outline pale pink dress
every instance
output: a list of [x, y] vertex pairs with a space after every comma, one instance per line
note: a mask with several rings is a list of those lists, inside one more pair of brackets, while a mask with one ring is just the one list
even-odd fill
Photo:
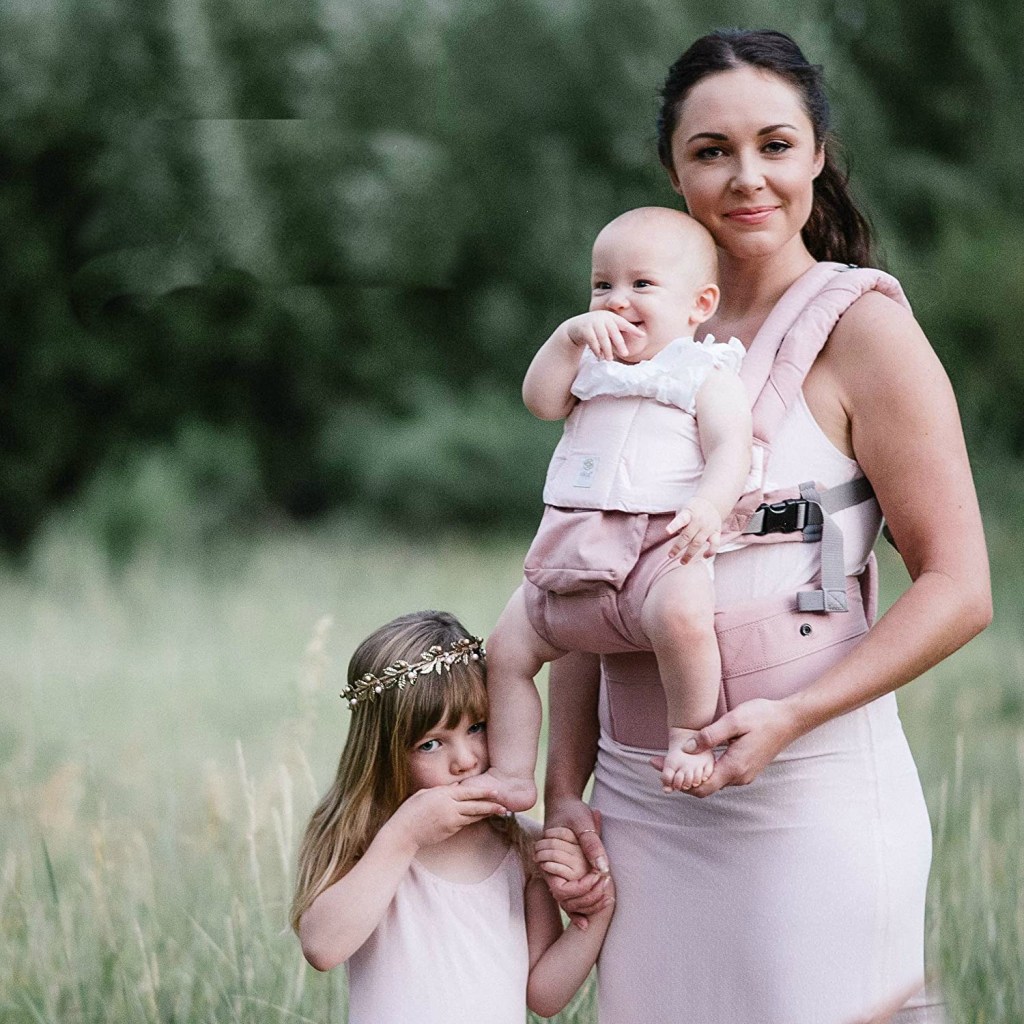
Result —
[[512, 848], [489, 878], [471, 884], [442, 879], [414, 859], [382, 921], [361, 948], [347, 962], [349, 985], [349, 1024], [452, 1024], [463, 1020], [481, 1024], [523, 1024], [526, 1016], [526, 990], [529, 966], [524, 913], [524, 872], [518, 853]]
[[[893, 694], [828, 723], [794, 742], [747, 787], [730, 787], [705, 800], [661, 792], [648, 750], [622, 745], [612, 738], [606, 690], [602, 689], [602, 728], [593, 803], [603, 813], [603, 835], [617, 883], [617, 909], [599, 963], [599, 1023], [606, 1024], [847, 1024], [868, 1020], [871, 1011], [916, 988], [923, 980], [923, 920], [932, 836], [917, 772], [902, 730]], [[815, 578], [817, 544], [783, 543], [720, 554], [716, 565], [716, 593], [720, 606], [793, 592]], [[813, 479], [829, 487], [860, 474], [858, 465], [831, 445], [800, 396], [776, 437], [766, 490]], [[848, 574], [862, 571], [881, 524], [876, 503], [868, 502], [835, 515], [843, 530]], [[659, 694], [653, 655], [606, 656], [604, 672], [620, 688]], [[899, 1024], [939, 1019], [922, 1006], [899, 1014]]]

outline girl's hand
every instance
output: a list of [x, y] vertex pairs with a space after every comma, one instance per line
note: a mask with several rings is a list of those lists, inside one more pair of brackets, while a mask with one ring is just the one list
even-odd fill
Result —
[[545, 879], [552, 896], [569, 916], [573, 924], [582, 931], [588, 927], [587, 917], [608, 907], [612, 901], [607, 855], [600, 838], [600, 812], [593, 810], [578, 797], [566, 797], [555, 802], [549, 801], [547, 807], [547, 835], [563, 828], [572, 834], [591, 869], [579, 879], [571, 880], [545, 872]]
[[608, 361], [618, 358], [624, 359], [629, 357], [628, 337], [635, 339], [644, 337], [643, 331], [620, 315], [607, 310], [594, 310], [569, 319], [562, 326], [571, 342], [577, 347], [587, 346], [598, 359]]
[[496, 792], [489, 784], [466, 781], [419, 790], [407, 798], [398, 808], [385, 827], [399, 830], [417, 849], [443, 841], [470, 824], [488, 817], [507, 814], [506, 808], [496, 802]]
[[590, 866], [583, 852], [578, 839], [572, 830], [564, 827], [554, 827], [545, 830], [541, 839], [536, 842], [534, 848], [534, 860], [546, 874], [569, 881], [579, 881], [590, 871]]
[[534, 861], [540, 866], [551, 886], [560, 882], [586, 882], [604, 895], [600, 903], [591, 913], [609, 906], [614, 900], [614, 884], [609, 873], [602, 874], [592, 869], [583, 852], [577, 837], [572, 830], [564, 827], [547, 828], [542, 837], [535, 845]]
[[[687, 791], [691, 796], [706, 797], [728, 786], [750, 784], [776, 756], [799, 736], [802, 731], [788, 701], [757, 698], [743, 703], [700, 731], [692, 742], [693, 752], [709, 750], [727, 743], [727, 749], [718, 759], [711, 776], [700, 785]], [[651, 764], [660, 772], [663, 766], [663, 757], [651, 758]]]
[[715, 553], [721, 541], [721, 531], [722, 521], [719, 511], [712, 502], [696, 495], [674, 518], [666, 527], [666, 533], [679, 535], [667, 554], [670, 559], [678, 556], [684, 564], [706, 550], [707, 556]]

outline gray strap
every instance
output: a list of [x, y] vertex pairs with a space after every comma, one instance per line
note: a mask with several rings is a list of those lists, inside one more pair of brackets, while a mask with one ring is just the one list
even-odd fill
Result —
[[[873, 497], [875, 492], [866, 477], [859, 477], [820, 492], [815, 492], [816, 496], [800, 526], [791, 526], [792, 530], [801, 529], [804, 542], [817, 542], [822, 537], [821, 528], [826, 515], [854, 506]], [[743, 534], [761, 535], [765, 518], [768, 513], [769, 506], [761, 505], [749, 518], [742, 531]], [[803, 484], [800, 489], [802, 498], [806, 500], [805, 490], [813, 488], [813, 484]], [[793, 502], [785, 501], [781, 505], [791, 505]]]
[[760, 535], [765, 514], [765, 507], [759, 507], [750, 517], [742, 531], [743, 534]]
[[[818, 499], [824, 512], [829, 513], [834, 513], [856, 505], [873, 497], [874, 491], [867, 477], [861, 476], [844, 483], [836, 485], [824, 491]], [[804, 489], [801, 485], [801, 494]]]
[[829, 489], [825, 496], [819, 494], [812, 481], [799, 486], [801, 497], [819, 508], [822, 514], [821, 526], [810, 531], [804, 530], [804, 540], [811, 541], [819, 539], [814, 535], [820, 529], [821, 589], [812, 591], [800, 591], [797, 595], [797, 606], [799, 611], [810, 612], [848, 612], [844, 550], [842, 531], [830, 516], [828, 511], [836, 511], [866, 499], [843, 502], [847, 496], [842, 493], [830, 500], [837, 491], [842, 492], [866, 477]]
[[[806, 517], [794, 512], [794, 518], [787, 529], [799, 529], [805, 543], [820, 543], [820, 589], [797, 592], [797, 607], [800, 612], [848, 612], [843, 534], [830, 514], [859, 504], [875, 496], [868, 478], [862, 476], [819, 492], [812, 481], [799, 485], [800, 498], [806, 503]], [[761, 507], [752, 515], [743, 532], [750, 534], [760, 534], [767, 514], [766, 508]], [[795, 502], [783, 502], [784, 507], [795, 508]], [[774, 514], [784, 514], [777, 506]]]

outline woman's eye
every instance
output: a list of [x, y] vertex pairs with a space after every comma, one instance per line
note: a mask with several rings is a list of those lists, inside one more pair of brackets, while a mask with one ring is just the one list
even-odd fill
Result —
[[468, 730], [471, 735], [485, 731], [486, 727], [486, 721], [479, 721], [471, 725]]
[[415, 749], [420, 752], [430, 752], [436, 749], [440, 746], [440, 741], [436, 739], [431, 739], [419, 744]]
[[790, 143], [780, 140], [773, 140], [764, 145], [764, 151], [770, 154], [780, 154], [792, 148]]
[[698, 160], [712, 160], [723, 154], [723, 150], [719, 147], [715, 146], [708, 146], [697, 151], [695, 155]]

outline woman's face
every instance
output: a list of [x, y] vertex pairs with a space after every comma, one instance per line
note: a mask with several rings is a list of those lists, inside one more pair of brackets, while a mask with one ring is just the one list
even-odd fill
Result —
[[690, 213], [710, 231], [720, 249], [737, 259], [779, 255], [785, 248], [804, 248], [800, 233], [810, 214], [813, 200], [813, 181], [823, 167], [824, 151], [815, 144], [813, 127], [797, 90], [783, 79], [769, 72], [747, 66], [714, 74], [697, 83], [682, 102], [671, 142], [673, 187], [683, 196]]

